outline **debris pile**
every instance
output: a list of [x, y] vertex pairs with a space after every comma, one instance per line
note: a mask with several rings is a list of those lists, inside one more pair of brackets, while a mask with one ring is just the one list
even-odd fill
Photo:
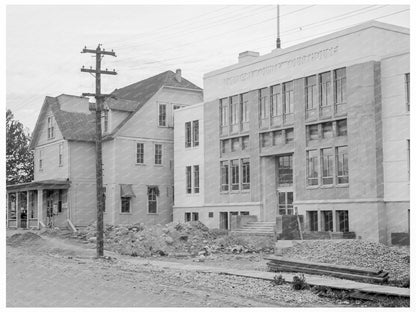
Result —
[[[273, 252], [273, 239], [262, 237], [245, 237], [218, 230], [210, 230], [202, 223], [198, 221], [193, 221], [184, 223], [174, 222], [164, 225], [157, 224], [148, 226], [143, 224], [113, 225], [105, 225], [104, 236], [105, 244], [105, 248], [123, 254], [142, 257], [157, 256], [190, 257], [198, 257], [199, 261], [204, 261], [216, 253], [231, 253], [238, 254], [242, 253], [269, 252]], [[94, 223], [82, 230], [78, 232], [77, 236], [82, 239], [91, 243], [96, 243], [96, 224]]]
[[390, 247], [383, 244], [369, 241], [357, 240], [326, 240], [324, 241], [303, 241], [296, 244], [285, 252], [284, 257], [292, 259], [305, 260], [316, 262], [377, 269], [389, 272], [389, 283], [401, 286], [409, 279], [409, 247]]

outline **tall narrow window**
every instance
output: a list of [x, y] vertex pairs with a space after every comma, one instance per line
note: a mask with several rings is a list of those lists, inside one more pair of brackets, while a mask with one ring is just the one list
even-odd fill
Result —
[[280, 116], [283, 114], [282, 99], [281, 90], [281, 86], [280, 84], [272, 87], [271, 106], [271, 114], [273, 117]]
[[346, 68], [341, 68], [336, 70], [335, 71], [335, 84], [334, 88], [335, 94], [335, 104], [342, 104], [346, 102]]
[[187, 166], [186, 169], [186, 193], [188, 194], [192, 193], [192, 171], [191, 173], [192, 168], [191, 166]]
[[318, 212], [316, 211], [307, 211], [307, 215], [309, 220], [309, 231], [318, 231]]
[[405, 88], [406, 96], [407, 110], [410, 111], [410, 73], [406, 73], [405, 76]]
[[194, 165], [194, 193], [199, 193], [199, 165]]
[[159, 126], [161, 126], [165, 127], [166, 125], [166, 111], [167, 105], [165, 104], [159, 104]]
[[191, 147], [192, 141], [192, 135], [191, 122], [186, 122], [185, 125], [185, 147]]
[[228, 191], [229, 189], [229, 166], [228, 161], [223, 161], [220, 163], [221, 177], [221, 191]]
[[151, 214], [156, 214], [157, 212], [157, 197], [159, 194], [159, 190], [157, 186], [148, 186], [148, 194], [147, 192], [148, 200], [148, 213]]
[[285, 130], [285, 144], [286, 144], [290, 143], [294, 141], [294, 129], [292, 128], [290, 128]]
[[239, 188], [239, 160], [232, 160], [231, 163], [231, 176], [232, 174], [231, 181], [231, 190], [238, 190]]
[[121, 200], [121, 213], [130, 213], [130, 197], [122, 197]]
[[193, 146], [199, 146], [199, 120], [196, 120], [192, 122], [193, 130], [193, 137], [192, 135]]
[[327, 123], [322, 123], [322, 137], [325, 138], [332, 138], [334, 136], [333, 133], [333, 129], [332, 122], [325, 122]]
[[319, 74], [319, 90], [320, 106], [323, 107], [328, 106], [332, 103], [330, 103], [331, 85], [331, 74], [330, 72], [327, 72]]
[[283, 94], [284, 110], [284, 114], [289, 114], [293, 113], [294, 107], [294, 98], [293, 81], [291, 81], [283, 84]]
[[241, 160], [242, 172], [242, 188], [243, 190], [250, 189], [250, 160], [247, 158]]
[[346, 210], [339, 210], [341, 211], [336, 211], [338, 224], [338, 231], [341, 232], [349, 232], [349, 224], [348, 211]]
[[47, 120], [48, 122], [48, 139], [50, 139], [54, 138], [54, 120], [53, 116], [49, 116]]
[[136, 163], [141, 164], [145, 163], [144, 162], [144, 143], [137, 143], [136, 148]]
[[337, 170], [337, 183], [340, 184], [345, 184], [349, 182], [348, 167], [348, 147], [346, 146], [336, 147]]
[[317, 124], [313, 125], [308, 125], [307, 128], [307, 137], [309, 141], [316, 140], [320, 139], [319, 138], [319, 128]]
[[332, 148], [326, 148], [321, 150], [321, 155], [322, 175], [322, 184], [324, 185], [328, 185], [333, 184], [333, 170], [334, 166], [333, 161], [333, 155]]
[[305, 100], [306, 108], [307, 110], [311, 110], [315, 108], [316, 107], [315, 103], [316, 85], [316, 76], [314, 75], [305, 78]]
[[59, 153], [58, 160], [59, 166], [63, 166], [63, 143], [60, 143], [59, 146]]
[[337, 130], [337, 136], [346, 136], [347, 134], [347, 119], [342, 119], [344, 120], [339, 120], [336, 122]]
[[160, 144], [155, 144], [155, 164], [160, 165], [162, 164], [162, 145]]
[[248, 95], [246, 92], [244, 95], [243, 93], [241, 97], [242, 99], [242, 114], [241, 118], [242, 122], [249, 122], [249, 112], [248, 99]]
[[231, 141], [231, 150], [232, 152], [239, 151], [240, 149], [240, 138], [232, 138]]
[[332, 211], [328, 211], [330, 210], [326, 211], [322, 211], [323, 229], [325, 231], [333, 231], [333, 215]]
[[277, 161], [278, 165], [278, 184], [280, 187], [285, 186], [289, 186], [293, 184], [293, 159], [292, 155], [288, 155], [286, 156], [282, 156], [278, 157]]
[[309, 186], [313, 186], [318, 185], [318, 154], [317, 150], [312, 150], [307, 152], [307, 185]]
[[246, 150], [248, 148], [249, 144], [249, 136], [243, 136], [242, 139], [242, 150]]
[[269, 115], [268, 107], [267, 102], [267, 98], [266, 94], [267, 92], [267, 88], [264, 88], [259, 90], [259, 94], [260, 112], [261, 119], [266, 119]]
[[40, 149], [39, 152], [39, 170], [42, 170], [43, 168], [43, 156], [42, 149]]
[[239, 104], [239, 99], [238, 101], [239, 96], [237, 95], [232, 97], [231, 98], [230, 108], [231, 116], [231, 124], [234, 125], [239, 123], [239, 120], [238, 116], [239, 116], [238, 112]]
[[228, 124], [229, 119], [228, 112], [228, 98], [225, 98], [220, 100], [220, 104], [221, 118], [221, 126], [227, 126]]

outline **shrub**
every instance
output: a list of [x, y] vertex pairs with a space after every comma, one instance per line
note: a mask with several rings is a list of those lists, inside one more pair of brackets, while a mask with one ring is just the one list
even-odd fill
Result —
[[275, 286], [276, 285], [282, 285], [286, 282], [284, 278], [283, 278], [281, 274], [277, 275], [275, 275], [274, 278], [273, 282]]
[[306, 282], [306, 280], [303, 274], [302, 274], [299, 276], [295, 275], [293, 278], [293, 280], [292, 289], [297, 290], [309, 289], [309, 285]]

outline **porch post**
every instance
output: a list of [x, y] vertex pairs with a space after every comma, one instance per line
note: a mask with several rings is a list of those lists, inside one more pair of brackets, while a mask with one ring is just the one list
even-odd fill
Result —
[[29, 229], [29, 205], [30, 201], [29, 200], [29, 196], [30, 192], [28, 191], [25, 192], [27, 193], [26, 200], [27, 198], [26, 203], [27, 201], [26, 205], [27, 203], [26, 212], [26, 228]]
[[19, 200], [19, 192], [16, 192], [15, 200], [16, 202], [16, 229], [19, 228], [20, 215]]
[[38, 228], [40, 228], [40, 222], [43, 222], [43, 190], [41, 189], [37, 189], [38, 194], [37, 199], [38, 203], [37, 204], [37, 208], [38, 224]]

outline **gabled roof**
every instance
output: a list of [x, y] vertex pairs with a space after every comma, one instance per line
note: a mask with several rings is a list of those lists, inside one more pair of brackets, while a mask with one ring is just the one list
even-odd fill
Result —
[[[140, 110], [143, 105], [147, 102], [163, 87], [169, 87], [194, 90], [202, 93], [202, 89], [183, 77], [179, 80], [176, 79], [176, 74], [170, 70], [154, 76], [127, 86], [113, 91], [111, 95], [114, 95], [115, 99], [108, 98], [105, 103], [110, 103], [115, 111], [118, 107], [125, 107], [131, 108], [135, 105], [135, 109], [109, 134], [104, 137], [107, 138], [112, 138], [136, 112]], [[128, 111], [127, 109], [123, 111]]]
[[49, 108], [50, 108], [54, 116], [57, 125], [62, 134], [63, 138], [67, 140], [86, 141], [91, 142], [95, 140], [95, 115], [90, 113], [89, 114], [77, 112], [70, 112], [62, 110], [59, 103], [59, 97], [54, 97], [46, 96], [33, 133], [30, 148], [34, 149], [38, 140], [43, 122], [46, 118], [46, 114]]

